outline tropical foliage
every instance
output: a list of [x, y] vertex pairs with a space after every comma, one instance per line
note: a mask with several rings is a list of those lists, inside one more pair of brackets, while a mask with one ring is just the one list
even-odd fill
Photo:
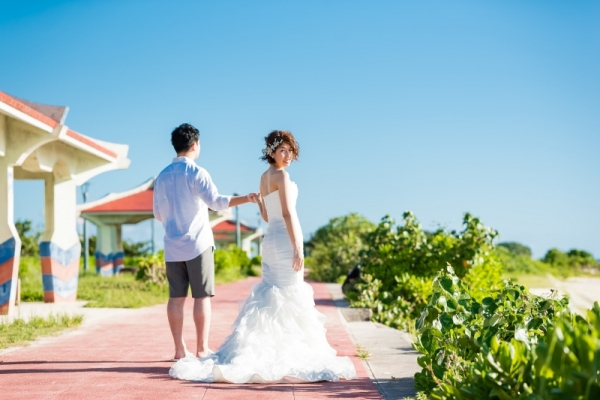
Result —
[[348, 272], [358, 263], [361, 251], [366, 248], [365, 238], [376, 226], [360, 214], [352, 213], [345, 216], [333, 218], [324, 226], [318, 229], [306, 244], [307, 256], [305, 264], [309, 272], [309, 278], [320, 281], [333, 282], [344, 278]]
[[418, 361], [423, 370], [415, 375], [416, 386], [432, 399], [600, 399], [600, 308], [597, 303], [588, 313], [587, 320], [568, 312], [568, 299], [545, 298], [528, 293], [524, 287], [505, 281], [492, 290], [480, 301], [475, 299], [471, 288], [458, 278], [450, 266], [434, 278], [432, 293], [416, 324], [418, 332], [414, 347], [423, 354]]
[[376, 229], [365, 236], [365, 248], [360, 254], [361, 278], [347, 294], [352, 306], [372, 308], [374, 320], [395, 327], [411, 330], [414, 322], [424, 308], [431, 293], [434, 275], [448, 264], [457, 265], [457, 274], [477, 287], [488, 288], [500, 280], [501, 266], [494, 250], [493, 241], [497, 235], [496, 231], [483, 225], [479, 219], [467, 213], [463, 219], [463, 229], [459, 232], [453, 231], [449, 232], [441, 228], [433, 232], [425, 232], [416, 218], [412, 213], [406, 211], [402, 225], [395, 227], [392, 219], [386, 215]]

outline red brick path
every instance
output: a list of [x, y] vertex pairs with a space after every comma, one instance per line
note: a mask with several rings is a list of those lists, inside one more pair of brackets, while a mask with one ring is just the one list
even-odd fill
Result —
[[[141, 309], [132, 316], [103, 320], [98, 324], [0, 356], [0, 399], [61, 399], [203, 399], [343, 399], [347, 398], [382, 399], [377, 390], [368, 377], [359, 359], [354, 356], [354, 347], [341, 322], [325, 286], [319, 283], [311, 283], [314, 289], [317, 308], [327, 316], [326, 328], [329, 342], [342, 355], [351, 356], [357, 371], [359, 380], [307, 384], [259, 385], [206, 384], [173, 380], [167, 374], [172, 362], [167, 361], [173, 356], [172, 342], [166, 317], [165, 304]], [[248, 295], [250, 286], [257, 282], [258, 278], [251, 278], [240, 282], [219, 286], [213, 302], [213, 319], [211, 327], [211, 348], [216, 349], [230, 331], [230, 327], [238, 313], [238, 302]], [[191, 317], [191, 300], [186, 301], [186, 316], [185, 335], [189, 349], [194, 349], [194, 329]]]

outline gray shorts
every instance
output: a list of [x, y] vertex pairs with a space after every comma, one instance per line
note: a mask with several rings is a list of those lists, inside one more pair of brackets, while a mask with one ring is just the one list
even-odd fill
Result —
[[171, 298], [182, 297], [187, 297], [189, 285], [191, 286], [192, 298], [212, 297], [215, 293], [214, 284], [214, 247], [210, 247], [197, 257], [188, 261], [166, 262], [166, 269], [169, 286], [169, 294]]

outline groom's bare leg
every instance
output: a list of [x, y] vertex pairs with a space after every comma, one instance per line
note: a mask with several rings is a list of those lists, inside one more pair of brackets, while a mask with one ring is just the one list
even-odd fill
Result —
[[174, 358], [177, 359], [185, 357], [185, 345], [183, 339], [183, 331], [184, 309], [185, 297], [177, 297], [175, 298], [169, 298], [167, 306], [167, 312], [169, 323], [175, 346], [175, 354]]
[[211, 296], [199, 298], [194, 299], [194, 307], [193, 312], [197, 335], [197, 357], [202, 358], [207, 356], [209, 351], [208, 342], [211, 319]]

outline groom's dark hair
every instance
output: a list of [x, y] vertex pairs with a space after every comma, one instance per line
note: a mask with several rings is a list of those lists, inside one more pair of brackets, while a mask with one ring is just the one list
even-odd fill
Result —
[[172, 131], [171, 136], [171, 142], [176, 152], [179, 153], [190, 149], [194, 143], [199, 141], [199, 130], [190, 124], [184, 123], [179, 126]]

